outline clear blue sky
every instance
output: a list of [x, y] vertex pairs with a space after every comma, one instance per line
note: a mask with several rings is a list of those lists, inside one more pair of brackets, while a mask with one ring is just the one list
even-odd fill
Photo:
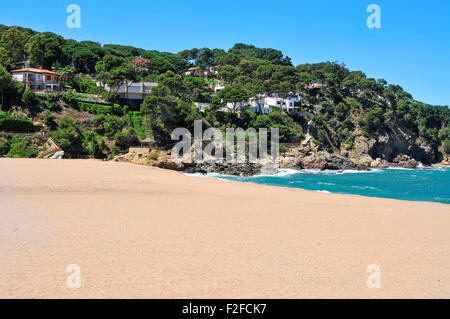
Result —
[[[417, 99], [431, 104], [450, 105], [450, 0], [348, 0], [344, 1], [330, 0], [313, 1], [297, 0], [231, 0], [223, 1], [201, 0], [130, 0], [126, 1], [110, 0], [47, 0], [43, 1], [22, 0], [18, 1], [3, 1], [0, 10], [0, 24], [28, 27], [40, 31], [51, 31], [72, 39], [97, 41], [103, 44], [114, 43], [164, 51], [175, 52], [196, 47], [222, 48], [227, 49], [238, 42], [279, 49], [292, 58], [294, 65], [309, 62], [332, 61], [344, 62], [352, 70], [363, 70], [369, 77], [384, 78], [390, 83], [399, 84]], [[82, 29], [68, 29], [66, 25], [66, 7], [73, 3], [78, 4], [82, 11]], [[366, 7], [373, 2], [381, 7], [381, 29], [369, 29], [366, 25]]]

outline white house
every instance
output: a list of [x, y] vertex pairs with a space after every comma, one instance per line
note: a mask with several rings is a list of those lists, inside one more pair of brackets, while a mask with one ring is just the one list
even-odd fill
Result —
[[[273, 107], [280, 108], [287, 112], [295, 112], [295, 103], [300, 102], [302, 98], [299, 93], [295, 93], [291, 92], [286, 98], [280, 98], [277, 93], [274, 93], [269, 96], [265, 94], [260, 94], [256, 97], [249, 99], [251, 100], [239, 102], [235, 104], [235, 109], [236, 111], [244, 107], [251, 107], [252, 110], [257, 113], [267, 114], [271, 113]], [[220, 108], [219, 111], [229, 112], [233, 110], [234, 103], [228, 102], [225, 107]], [[223, 85], [219, 85], [214, 88], [216, 93], [226, 87]]]
[[[290, 92], [285, 98], [289, 100], [293, 101], [297, 103], [301, 101], [301, 97], [299, 93]], [[271, 97], [280, 98], [280, 97], [277, 93], [273, 93], [272, 95], [271, 93]]]
[[216, 93], [216, 94], [221, 90], [225, 88], [225, 85], [219, 84], [220, 85], [216, 85], [214, 88], [214, 93]]
[[143, 100], [146, 96], [150, 95], [152, 88], [158, 85], [156, 82], [136, 82], [128, 85], [128, 91], [126, 85], [122, 85], [120, 88], [114, 87], [110, 88], [107, 84], [104, 89], [110, 90], [114, 93], [120, 96], [120, 98], [126, 99], [137, 100]]
[[236, 111], [244, 107], [249, 107], [256, 113], [268, 114], [272, 112], [274, 107], [277, 108], [281, 108], [287, 112], [294, 112], [294, 101], [287, 99], [271, 97], [261, 97], [259, 98], [253, 98], [247, 101], [238, 102], [236, 103], [228, 102], [225, 106], [218, 110], [226, 112], [231, 112], [235, 109]]
[[30, 89], [34, 91], [43, 91], [45, 90], [54, 92], [58, 92], [62, 91], [61, 79], [61, 75], [55, 72], [47, 70], [35, 68], [25, 68], [23, 69], [15, 70], [11, 71], [13, 78], [18, 81], [24, 84], [25, 87]]
[[279, 108], [287, 112], [294, 112], [294, 101], [289, 99], [285, 99], [276, 97], [263, 97], [259, 99], [252, 99], [251, 104], [252, 110], [258, 113], [268, 114], [272, 112], [274, 107]]
[[[155, 82], [135, 82], [128, 85], [128, 91], [126, 85], [122, 85], [120, 88], [114, 87], [110, 88], [107, 84], [105, 87], [106, 90], [111, 90], [111, 92], [118, 95], [121, 100], [125, 103], [129, 102], [134, 106], [139, 106], [147, 96], [151, 93], [152, 89], [159, 84]], [[98, 81], [96, 85], [101, 85]]]

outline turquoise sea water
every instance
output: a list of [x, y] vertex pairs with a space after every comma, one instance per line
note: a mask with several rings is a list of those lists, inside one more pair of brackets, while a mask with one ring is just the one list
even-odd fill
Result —
[[366, 196], [399, 199], [403, 200], [439, 202], [443, 203], [450, 204], [450, 168], [434, 167], [414, 170], [404, 169], [375, 169], [367, 172], [349, 171], [321, 171], [303, 170], [299, 171], [291, 170], [282, 170], [279, 174], [271, 176], [236, 177], [232, 176], [216, 176], [223, 179], [237, 181], [305, 189], [317, 191], [348, 194], [354, 194]]

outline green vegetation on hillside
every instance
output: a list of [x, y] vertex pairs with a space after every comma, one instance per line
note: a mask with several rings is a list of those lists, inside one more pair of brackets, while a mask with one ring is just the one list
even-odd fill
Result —
[[[299, 143], [308, 132], [317, 148], [333, 152], [354, 149], [356, 137], [374, 138], [384, 135], [396, 135], [400, 131], [420, 142], [426, 143], [436, 152], [450, 153], [450, 109], [446, 106], [432, 106], [415, 100], [398, 85], [389, 84], [383, 79], [368, 78], [362, 71], [351, 71], [342, 64], [327, 62], [294, 66], [291, 59], [278, 50], [237, 44], [227, 51], [221, 49], [195, 48], [175, 54], [118, 45], [102, 45], [95, 42], [70, 40], [49, 32], [39, 33], [25, 28], [0, 26], [0, 103], [4, 112], [0, 121], [0, 130], [34, 130], [35, 126], [29, 119], [38, 120], [70, 157], [85, 156], [102, 157], [123, 152], [131, 145], [138, 143], [138, 138], [153, 137], [162, 146], [171, 144], [170, 133], [176, 126], [192, 129], [194, 120], [202, 120], [205, 127], [212, 126], [224, 129], [230, 127], [280, 128], [281, 142]], [[67, 76], [66, 83], [75, 90], [61, 94], [36, 94], [23, 88], [22, 84], [13, 80], [10, 73], [23, 59], [29, 59], [33, 67], [49, 68]], [[296, 104], [296, 113], [286, 113], [278, 109], [270, 114], [259, 114], [246, 107], [238, 109], [238, 103], [262, 95], [276, 94], [284, 98], [290, 97], [295, 91], [300, 99]], [[119, 102], [113, 88], [139, 80], [159, 82], [138, 110]], [[217, 77], [207, 79], [183, 74], [191, 66], [206, 68], [219, 66]], [[204, 112], [199, 112], [193, 102], [210, 103], [211, 107]], [[235, 112], [217, 111], [228, 102], [235, 106]], [[220, 83], [227, 86], [217, 94], [214, 93], [213, 86]], [[26, 114], [26, 119], [13, 116], [13, 110]], [[141, 61], [130, 63], [137, 57], [142, 57]], [[97, 73], [96, 79], [86, 74]]]

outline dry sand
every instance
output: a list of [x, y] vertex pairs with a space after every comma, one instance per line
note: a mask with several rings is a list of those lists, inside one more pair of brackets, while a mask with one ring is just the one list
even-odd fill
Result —
[[[7, 298], [239, 298], [344, 298], [407, 297], [446, 298], [450, 297], [450, 205], [436, 203], [423, 203], [320, 193], [295, 189], [273, 187], [188, 176], [176, 172], [129, 164], [88, 160], [44, 160], [0, 159], [0, 284], [0, 297]], [[78, 290], [66, 287], [67, 265], [77, 264], [81, 267], [82, 285]], [[381, 289], [368, 289], [366, 267], [375, 263], [381, 268]]]

